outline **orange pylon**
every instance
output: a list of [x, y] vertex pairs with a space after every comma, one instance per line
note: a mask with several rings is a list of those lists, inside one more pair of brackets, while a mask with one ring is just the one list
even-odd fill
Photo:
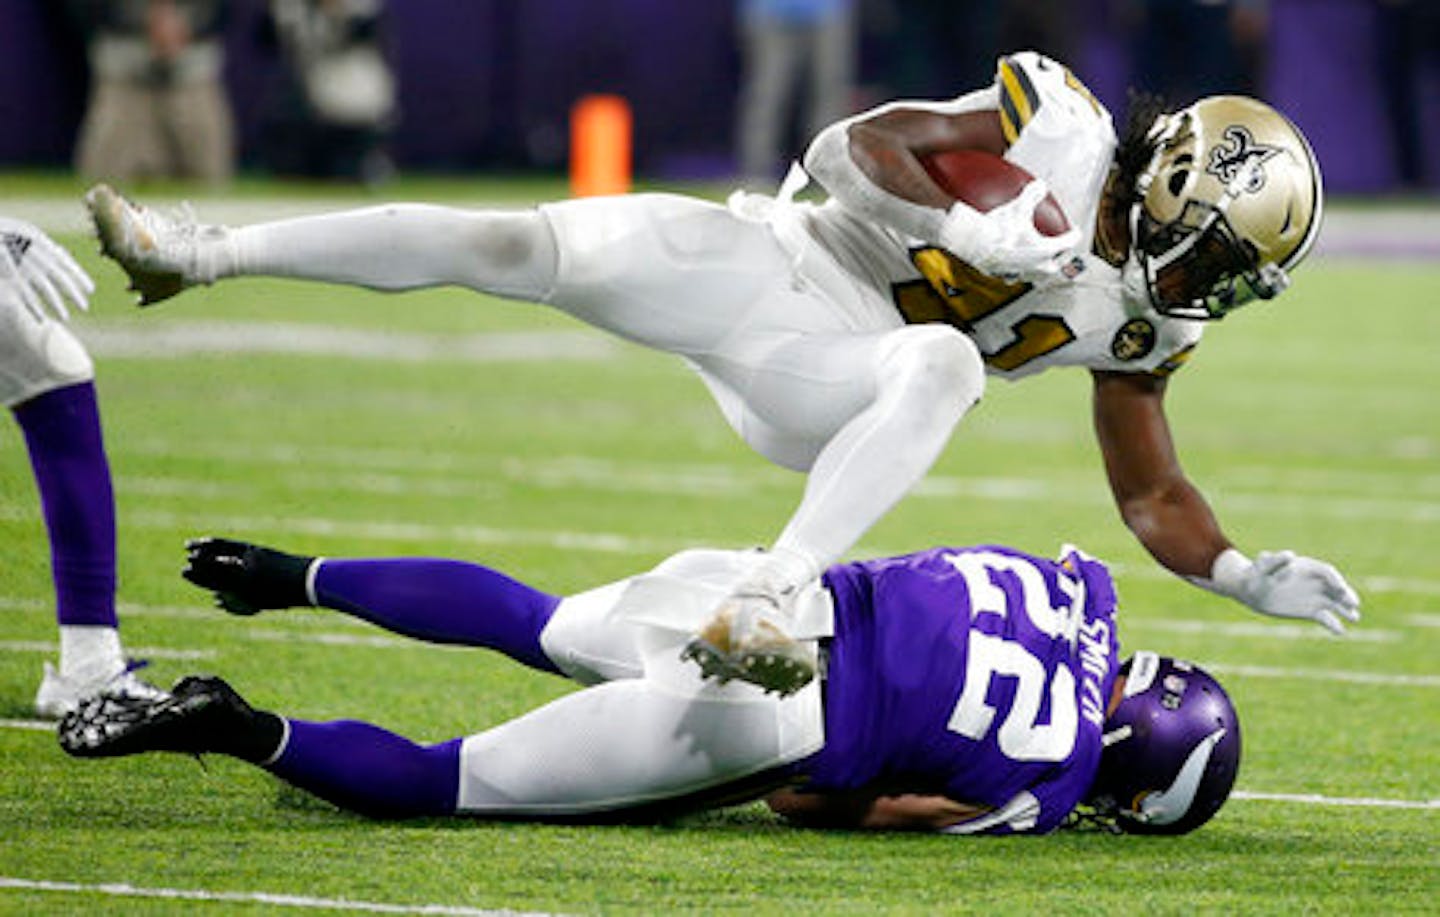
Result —
[[595, 94], [581, 97], [572, 108], [570, 131], [570, 178], [572, 195], [577, 197], [628, 193], [631, 187], [632, 115], [628, 101], [620, 95]]

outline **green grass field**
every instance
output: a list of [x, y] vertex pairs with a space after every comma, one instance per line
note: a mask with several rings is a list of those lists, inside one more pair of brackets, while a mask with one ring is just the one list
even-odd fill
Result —
[[[1048, 553], [1068, 540], [1115, 564], [1122, 593], [1122, 644], [1192, 657], [1224, 679], [1243, 717], [1246, 748], [1236, 796], [1206, 829], [1171, 841], [1087, 834], [1001, 840], [816, 833], [785, 828], [757, 804], [647, 828], [579, 828], [467, 822], [377, 824], [333, 810], [231, 760], [152, 756], [109, 762], [73, 762], [32, 718], [30, 702], [55, 634], [43, 528], [22, 442], [13, 423], [0, 426], [0, 914], [252, 912], [288, 904], [362, 910], [771, 913], [986, 912], [1434, 913], [1440, 898], [1440, 519], [1440, 267], [1315, 259], [1285, 298], [1216, 326], [1172, 387], [1169, 407], [1186, 465], [1243, 549], [1290, 548], [1336, 562], [1363, 594], [1365, 619], [1347, 640], [1259, 616], [1172, 579], [1153, 565], [1116, 518], [1088, 427], [1088, 380], [1078, 372], [993, 385], [922, 488], [872, 531], [857, 555], [990, 540]], [[120, 274], [80, 235], [64, 235], [101, 286], [90, 313], [75, 322], [95, 352], [119, 507], [123, 635], [160, 683], [192, 671], [221, 672], [255, 703], [305, 718], [366, 718], [425, 742], [477, 731], [566, 691], [567, 685], [492, 656], [413, 644], [332, 613], [299, 612], [230, 619], [178, 577], [186, 537], [217, 532], [327, 555], [427, 554], [484, 560], [558, 593], [634, 573], [686, 544], [741, 546], [770, 541], [797, 500], [802, 480], [752, 455], [725, 426], [701, 384], [675, 360], [612, 341], [555, 314], [451, 290], [392, 296], [279, 281], [231, 281], [141, 313], [127, 305]], [[415, 196], [466, 197], [422, 185]]]

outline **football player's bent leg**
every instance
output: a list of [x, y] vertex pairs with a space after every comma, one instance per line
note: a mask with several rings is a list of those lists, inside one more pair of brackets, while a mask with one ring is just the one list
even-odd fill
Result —
[[264, 609], [313, 605], [338, 610], [396, 632], [430, 642], [494, 649], [534, 668], [571, 677], [587, 684], [619, 677], [635, 677], [642, 671], [633, 628], [609, 619], [609, 613], [626, 585], [624, 581], [561, 599], [478, 563], [426, 558], [368, 559], [323, 559], [300, 556], [224, 538], [206, 538], [190, 542], [185, 579], [216, 593], [220, 606], [234, 613], [251, 614]]
[[529, 666], [554, 673], [560, 672], [541, 646], [540, 636], [562, 600], [484, 566], [468, 562], [423, 558], [363, 560], [322, 559], [313, 575], [313, 596], [316, 604], [362, 618], [389, 630], [430, 642], [483, 647], [497, 650]]
[[610, 612], [626, 585], [626, 580], [561, 599], [483, 565], [451, 560], [409, 558], [378, 560], [322, 560], [313, 578], [314, 603], [359, 617], [390, 630], [431, 642], [483, 647], [496, 650], [528, 666], [591, 684], [614, 678], [636, 677], [643, 672], [633, 627], [610, 619]]
[[[483, 733], [424, 747], [374, 725], [356, 721], [318, 723], [288, 719], [279, 751], [262, 760], [252, 753], [236, 755], [259, 765], [292, 784], [340, 806], [374, 817], [411, 817], [462, 814], [497, 817], [534, 818], [619, 813], [723, 787], [796, 761], [819, 748], [821, 731], [818, 702], [805, 707], [797, 725], [782, 727], [779, 701], [725, 697], [700, 698], [662, 688], [645, 679], [626, 679], [584, 689]], [[256, 710], [256, 726], [274, 732], [268, 714]], [[219, 752], [235, 755], [233, 735]]]
[[767, 698], [749, 686], [736, 686], [708, 694], [672, 690], [648, 678], [613, 681], [570, 694], [519, 718], [463, 740], [457, 811], [463, 814], [502, 817], [549, 817], [617, 813], [712, 790], [798, 760], [820, 747], [821, 731], [818, 696], [785, 702]]
[[638, 194], [570, 200], [540, 207], [554, 233], [560, 255], [554, 289], [543, 301], [575, 318], [629, 340], [667, 352], [697, 356], [723, 349], [738, 328], [759, 324], [771, 329], [845, 329], [844, 317], [819, 297], [796, 291], [792, 261], [768, 226], [741, 218], [714, 202], [673, 194]]
[[731, 423], [754, 449], [782, 464], [809, 471], [804, 497], [776, 544], [810, 557], [817, 571], [836, 561], [925, 474], [948, 442], [955, 426], [981, 395], [986, 384], [983, 364], [973, 342], [947, 325], [919, 325], [866, 335], [792, 335], [775, 345], [758, 339], [736, 348], [740, 360], [733, 365], [704, 361], [700, 362]]
[[984, 366], [974, 343], [948, 326], [922, 324], [883, 334], [874, 363], [876, 393], [873, 401], [842, 426], [817, 454], [800, 504], [774, 546], [814, 559], [819, 570], [837, 561], [926, 474], [945, 447], [960, 420], [980, 398], [985, 386]]

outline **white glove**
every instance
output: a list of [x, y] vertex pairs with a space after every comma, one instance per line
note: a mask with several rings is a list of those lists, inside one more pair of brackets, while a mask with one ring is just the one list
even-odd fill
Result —
[[1191, 578], [1199, 586], [1242, 602], [1257, 612], [1277, 617], [1312, 620], [1336, 634], [1343, 634], [1345, 629], [1341, 619], [1352, 622], [1359, 621], [1359, 597], [1333, 565], [1289, 551], [1263, 552], [1252, 562], [1236, 549], [1230, 548], [1220, 554], [1213, 563], [1211, 579]]
[[1057, 275], [1073, 257], [1073, 250], [1080, 240], [1080, 232], [1074, 227], [1057, 236], [1044, 235], [1034, 226], [1034, 212], [1038, 204], [1051, 192], [1041, 179], [1033, 179], [1011, 200], [986, 212], [979, 211], [961, 201], [956, 201], [947, 213], [940, 230], [939, 243], [958, 258], [986, 274], [1011, 280], [1036, 281]]
[[0, 284], [12, 289], [38, 320], [44, 320], [44, 305], [59, 319], [68, 322], [69, 314], [65, 304], [66, 299], [82, 310], [88, 308], [88, 297], [95, 289], [93, 282], [67, 251], [34, 226], [26, 222], [5, 217], [0, 218]]

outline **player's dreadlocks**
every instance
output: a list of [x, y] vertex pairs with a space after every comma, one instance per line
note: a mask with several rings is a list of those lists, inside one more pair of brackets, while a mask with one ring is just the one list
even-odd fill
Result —
[[1095, 253], [1116, 267], [1124, 263], [1129, 247], [1129, 228], [1124, 216], [1136, 199], [1136, 179], [1149, 163], [1154, 151], [1151, 133], [1157, 119], [1166, 113], [1167, 105], [1163, 97], [1131, 88], [1128, 92], [1128, 112], [1124, 128], [1121, 133], [1100, 204], [1100, 216], [1095, 237]]
[[1128, 91], [1128, 113], [1115, 155], [1116, 179], [1129, 195], [1133, 196], [1135, 180], [1151, 159], [1155, 145], [1151, 139], [1151, 133], [1157, 119], [1167, 112], [1168, 106], [1164, 98], [1156, 94], [1137, 90], [1132, 87]]

